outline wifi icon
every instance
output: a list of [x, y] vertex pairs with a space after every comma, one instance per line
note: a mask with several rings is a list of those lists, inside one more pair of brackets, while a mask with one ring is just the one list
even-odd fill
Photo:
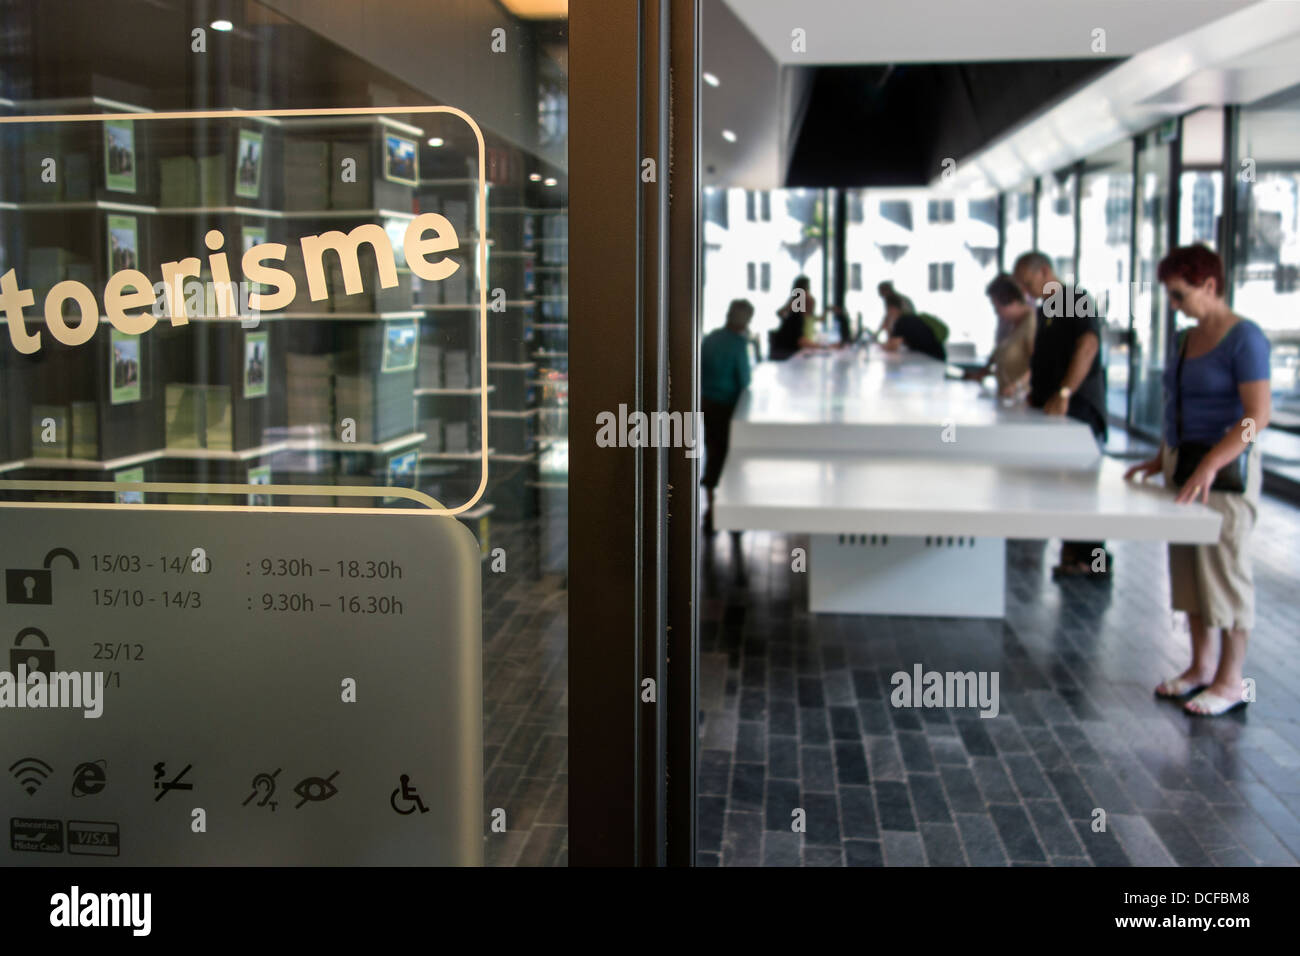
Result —
[[20, 758], [8, 768], [10, 772], [29, 796], [34, 794], [45, 781], [53, 772], [53, 768], [42, 760], [32, 757]]

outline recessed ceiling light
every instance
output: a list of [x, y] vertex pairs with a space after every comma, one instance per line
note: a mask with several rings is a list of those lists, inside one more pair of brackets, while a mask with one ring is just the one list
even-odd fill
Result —
[[736, 134], [730, 130], [724, 129], [722, 132], [722, 136], [728, 143], [734, 143], [738, 140]]
[[210, 27], [214, 30], [222, 32], [228, 32], [233, 30], [233, 24], [231, 21], [223, 19], [219, 19], [211, 22]]
[[717, 76], [709, 72], [704, 72], [702, 75], [702, 79], [709, 85], [713, 87], [719, 87], [720, 82]]
[[432, 137], [427, 140], [429, 146], [437, 148], [444, 145], [444, 139], [441, 137]]
[[533, 182], [538, 182], [542, 180], [541, 174], [537, 173], [533, 173], [529, 175], [529, 180]]
[[558, 182], [556, 178], [552, 177], [549, 177], [544, 180], [544, 185], [550, 187], [556, 186]]

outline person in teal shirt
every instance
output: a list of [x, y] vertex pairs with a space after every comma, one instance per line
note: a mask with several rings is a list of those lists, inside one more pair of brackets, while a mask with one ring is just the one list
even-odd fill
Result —
[[702, 484], [706, 491], [707, 501], [704, 523], [707, 533], [713, 530], [712, 515], [714, 493], [728, 450], [731, 419], [739, 398], [750, 382], [750, 373], [748, 327], [754, 313], [754, 307], [748, 300], [736, 299], [730, 303], [724, 328], [714, 330], [704, 337], [701, 348], [701, 406], [704, 428], [705, 466]]

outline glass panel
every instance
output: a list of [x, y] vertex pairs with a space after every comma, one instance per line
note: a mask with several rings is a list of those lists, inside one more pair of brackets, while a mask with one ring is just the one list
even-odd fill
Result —
[[1079, 274], [1080, 284], [1095, 296], [1102, 317], [1104, 360], [1107, 374], [1107, 413], [1121, 420], [1126, 420], [1130, 354], [1130, 279], [1132, 214], [1132, 143], [1127, 140], [1087, 160], [1082, 175]]
[[1066, 283], [1074, 282], [1076, 277], [1076, 263], [1074, 207], [1076, 180], [1075, 172], [1071, 170], [1060, 174], [1042, 177], [1039, 201], [1037, 249], [1053, 259], [1058, 276]]
[[[483, 843], [487, 863], [563, 864], [566, 856], [567, 280], [567, 22], [492, 7], [490, 24], [508, 58], [467, 53], [463, 36], [488, 30], [472, 5], [384, 4], [384, 30], [359, 29], [373, 11], [354, 4], [150, 3], [109, 0], [96, 4], [97, 29], [73, 28], [35, 0], [6, 2], [0, 114], [21, 121], [0, 127], [0, 270], [33, 295], [26, 313], [0, 336], [0, 500], [104, 504], [114, 508], [179, 504], [247, 508], [238, 520], [270, 522], [282, 507], [403, 509], [477, 501], [455, 517], [387, 515], [392, 523], [442, 522], [463, 543], [466, 525], [479, 544], [469, 574], [482, 580], [482, 673], [463, 680], [482, 689], [486, 819], [503, 807], [506, 830]], [[86, 342], [55, 341], [40, 312], [55, 288], [84, 291], [81, 327], [65, 302], [73, 333], [106, 313]], [[143, 272], [141, 323], [153, 304], [157, 321], [141, 332], [109, 302], [110, 276]], [[273, 247], [296, 291], [275, 308], [250, 301], [278, 281], [250, 268], [244, 250]], [[359, 617], [316, 616], [312, 628], [355, 640], [357, 658], [383, 653], [384, 636]], [[409, 228], [442, 221], [446, 275], [416, 264]], [[87, 609], [58, 645], [59, 660], [74, 665], [105, 618]], [[409, 770], [422, 793], [470, 784], [464, 765]], [[312, 251], [309, 239], [365, 235], [354, 254]], [[32, 490], [33, 483], [142, 483], [126, 490]], [[414, 643], [449, 625], [428, 615], [403, 633]], [[168, 265], [193, 262], [175, 298], [162, 283]], [[243, 114], [157, 119], [159, 111], [244, 110]], [[251, 624], [249, 631], [270, 644], [296, 639], [288, 632]], [[340, 491], [356, 485], [409, 493], [351, 499]], [[24, 544], [0, 526], [5, 568]], [[310, 494], [258, 491], [262, 485], [312, 485]], [[141, 639], [158, 645], [175, 636], [142, 624]], [[43, 334], [45, 347], [24, 356], [14, 345]], [[378, 703], [383, 692], [373, 683], [358, 698]], [[392, 734], [421, 735], [421, 728], [393, 725]], [[203, 634], [209, 609], [189, 618]], [[144, 512], [177, 523], [181, 511]], [[269, 106], [311, 114], [268, 115]], [[477, 819], [467, 843], [480, 844]], [[322, 513], [313, 522], [348, 520]]]
[[[737, 297], [748, 298], [756, 310], [749, 330], [766, 355], [768, 333], [780, 325], [776, 313], [787, 300], [795, 278], [806, 274], [812, 282], [815, 315], [822, 316], [827, 299], [823, 281], [827, 277], [825, 252], [828, 235], [826, 194], [820, 189], [782, 189], [758, 194], [739, 189], [704, 188], [704, 208], [712, 213], [703, 220], [703, 292], [702, 333], [724, 326], [728, 304]], [[768, 219], [750, 218], [744, 213], [750, 203], [769, 212]], [[762, 201], [750, 200], [759, 194], [768, 198]]]
[[1219, 228], [1223, 207], [1223, 174], [1221, 170], [1183, 170], [1180, 176], [1179, 246], [1201, 243], [1217, 251]]
[[1005, 213], [1003, 267], [1004, 271], [1010, 272], [1017, 256], [1034, 248], [1034, 191], [1032, 181], [1019, 188], [1007, 193], [1005, 199]]
[[1239, 120], [1237, 193], [1235, 266], [1232, 278], [1234, 311], [1257, 322], [1272, 341], [1272, 387], [1274, 399], [1274, 424], [1283, 427], [1300, 427], [1300, 221], [1300, 92], [1294, 89], [1258, 106], [1242, 109]]
[[1137, 258], [1133, 315], [1133, 331], [1131, 373], [1133, 377], [1131, 422], [1134, 427], [1156, 434], [1160, 433], [1163, 404], [1162, 376], [1166, 361], [1168, 308], [1164, 288], [1156, 280], [1156, 267], [1168, 250], [1169, 162], [1170, 144], [1158, 144], [1153, 134], [1144, 138], [1138, 154]]
[[880, 326], [884, 311], [877, 289], [879, 282], [890, 280], [897, 291], [913, 300], [916, 310], [937, 316], [949, 326], [949, 343], [973, 343], [979, 355], [991, 349], [996, 326], [983, 290], [996, 271], [997, 248], [996, 195], [958, 194], [939, 186], [931, 189], [871, 189], [850, 191], [865, 210], [864, 222], [848, 224], [845, 243], [847, 261], [862, 264], [862, 290], [847, 292], [845, 306], [853, 322], [873, 332]]

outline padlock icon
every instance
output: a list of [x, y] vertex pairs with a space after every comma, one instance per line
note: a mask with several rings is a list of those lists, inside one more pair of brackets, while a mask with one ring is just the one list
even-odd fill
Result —
[[51, 568], [53, 559], [62, 555], [69, 559], [74, 570], [79, 570], [79, 563], [75, 554], [68, 549], [59, 547], [51, 550], [45, 557], [43, 569], [7, 569], [5, 573], [7, 603], [25, 605], [51, 605], [53, 600], [52, 589], [52, 573]]
[[[54, 652], [45, 633], [36, 627], [29, 627], [19, 631], [14, 640], [14, 646], [10, 651], [10, 672], [16, 676], [20, 666], [25, 666], [30, 682], [31, 675], [37, 672], [44, 673], [48, 679], [54, 668]], [[35, 636], [43, 646], [39, 647], [23, 646], [26, 639]]]

